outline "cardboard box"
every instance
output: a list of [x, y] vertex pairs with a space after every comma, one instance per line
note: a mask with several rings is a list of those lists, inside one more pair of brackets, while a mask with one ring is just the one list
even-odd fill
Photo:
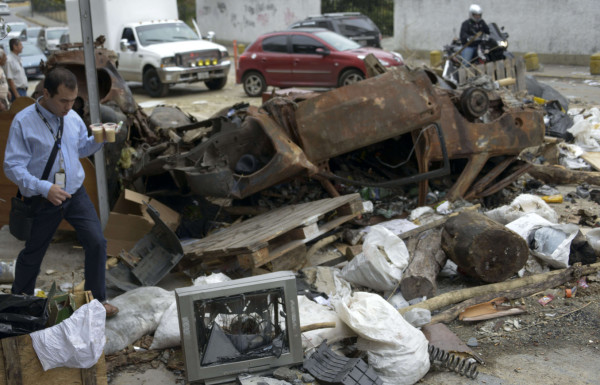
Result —
[[154, 225], [154, 222], [146, 210], [146, 206], [144, 202], [148, 203], [159, 212], [161, 220], [172, 230], [175, 231], [179, 224], [181, 215], [158, 201], [145, 195], [129, 190], [125, 190], [121, 195], [109, 215], [106, 227], [104, 231], [104, 235], [107, 240], [107, 254], [110, 256], [118, 256], [121, 250], [130, 251], [138, 241], [148, 234]]

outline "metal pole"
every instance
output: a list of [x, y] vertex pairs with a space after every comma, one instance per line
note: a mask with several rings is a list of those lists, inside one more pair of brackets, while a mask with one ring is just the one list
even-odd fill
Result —
[[[97, 123], [101, 122], [100, 116], [99, 99], [99, 94], [97, 81], [97, 77], [92, 26], [90, 4], [90, 0], [79, 0], [81, 28], [84, 53], [85, 69], [88, 93], [89, 107], [91, 123]], [[105, 164], [104, 147], [94, 154], [94, 160], [97, 186], [99, 211], [101, 224], [104, 230], [108, 219], [109, 212]]]

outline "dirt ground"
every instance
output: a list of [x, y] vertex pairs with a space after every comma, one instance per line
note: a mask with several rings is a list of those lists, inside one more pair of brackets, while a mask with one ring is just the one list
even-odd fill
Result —
[[[598, 371], [600, 364], [600, 276], [596, 275], [588, 278], [589, 288], [580, 288], [574, 298], [565, 298], [565, 289], [574, 286], [575, 282], [517, 301], [528, 310], [525, 314], [472, 323], [456, 321], [447, 326], [465, 342], [472, 338], [477, 339], [477, 346], [472, 348], [486, 363], [479, 368], [479, 376], [473, 381], [452, 372], [431, 370], [419, 383], [438, 385], [447, 384], [500, 384], [504, 385], [529, 384], [547, 385], [552, 384], [599, 384]], [[150, 114], [153, 104], [174, 104], [199, 119], [204, 119], [223, 108], [239, 102], [247, 102], [258, 107], [261, 103], [260, 98], [248, 98], [240, 85], [234, 83], [235, 79], [232, 71], [224, 91], [210, 91], [202, 84], [173, 87], [169, 96], [159, 100], [149, 98], [139, 84], [129, 83], [136, 100]], [[45, 289], [54, 281], [61, 283], [66, 287], [79, 283], [83, 277], [83, 253], [70, 232], [60, 232], [45, 259], [37, 286]], [[109, 374], [109, 380], [112, 385], [145, 384], [149, 385], [168, 384], [184, 384], [184, 376], [181, 371], [167, 369], [166, 363], [160, 360], [150, 363], [121, 368]], [[546, 81], [570, 99], [574, 106], [591, 106], [600, 103], [598, 88], [577, 80], [553, 79]], [[600, 212], [598, 205], [588, 200], [579, 199], [576, 203], [568, 202], [551, 205], [561, 215], [561, 221], [568, 219], [573, 220], [573, 216], [581, 208], [591, 209], [595, 214]], [[15, 258], [23, 243], [13, 239], [5, 225], [0, 232], [0, 240], [3, 245], [0, 255], [3, 259]], [[556, 298], [545, 306], [539, 305], [538, 300], [543, 294], [553, 294]], [[460, 288], [467, 285], [463, 282], [447, 281], [439, 284]], [[560, 186], [564, 194], [575, 190], [575, 186]]]

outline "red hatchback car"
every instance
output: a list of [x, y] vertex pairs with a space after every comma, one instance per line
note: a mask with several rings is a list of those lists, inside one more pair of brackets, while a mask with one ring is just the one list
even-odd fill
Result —
[[371, 52], [386, 67], [403, 65], [403, 60], [400, 54], [371, 47], [362, 47], [354, 41], [329, 30], [317, 28], [306, 28], [270, 33], [261, 36], [240, 56], [236, 74], [236, 83], [242, 83], [245, 91], [250, 96], [260, 96], [268, 86], [287, 87], [334, 87], [348, 85], [366, 78], [366, 69], [363, 59]]

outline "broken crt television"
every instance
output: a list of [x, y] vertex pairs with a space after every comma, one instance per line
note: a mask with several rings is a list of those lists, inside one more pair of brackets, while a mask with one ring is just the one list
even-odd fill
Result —
[[298, 303], [295, 278], [293, 272], [277, 272], [207, 285], [175, 289], [179, 319], [180, 331], [185, 360], [187, 381], [211, 384], [233, 381], [241, 374], [266, 374], [281, 366], [290, 366], [303, 362]]

